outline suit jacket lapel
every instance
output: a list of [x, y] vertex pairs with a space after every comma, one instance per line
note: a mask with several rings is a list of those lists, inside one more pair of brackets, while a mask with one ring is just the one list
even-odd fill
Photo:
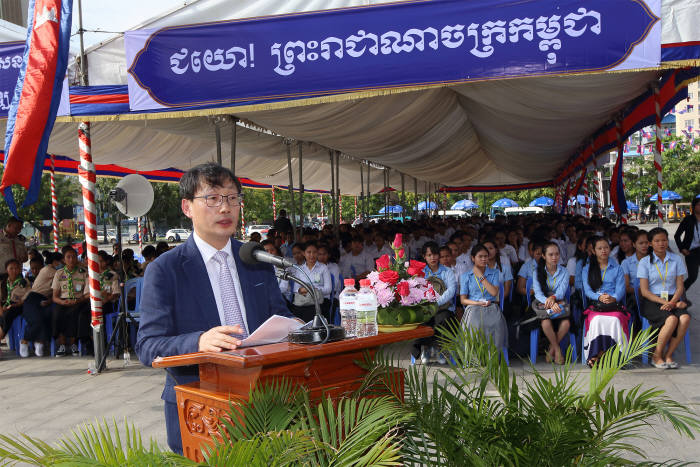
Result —
[[221, 325], [221, 320], [219, 316], [213, 291], [206, 268], [204, 261], [194, 241], [193, 236], [190, 236], [184, 245], [183, 259], [182, 266], [187, 284], [189, 284], [191, 289], [197, 291], [196, 298], [200, 305], [195, 308], [200, 310], [203, 316], [208, 322], [210, 328]]

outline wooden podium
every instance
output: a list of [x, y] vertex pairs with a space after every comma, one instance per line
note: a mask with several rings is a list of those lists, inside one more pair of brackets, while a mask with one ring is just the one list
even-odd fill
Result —
[[282, 376], [309, 389], [311, 400], [319, 400], [323, 395], [337, 397], [359, 388], [366, 372], [354, 362], [363, 361], [363, 354], [366, 350], [371, 356], [382, 345], [432, 336], [433, 328], [421, 326], [414, 330], [387, 333], [365, 338], [356, 338], [319, 345], [305, 345], [282, 343], [240, 349], [227, 352], [201, 352], [161, 358], [153, 362], [152, 367], [159, 368], [193, 365], [199, 365], [200, 382], [175, 386], [184, 456], [200, 463], [203, 459], [200, 447], [202, 443], [212, 443], [211, 436], [218, 434], [219, 419], [226, 417], [230, 401], [247, 399], [250, 389], [260, 382], [271, 381]]

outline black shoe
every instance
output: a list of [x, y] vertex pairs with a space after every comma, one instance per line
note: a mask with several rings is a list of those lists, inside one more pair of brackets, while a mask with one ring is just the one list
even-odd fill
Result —
[[58, 357], [62, 357], [66, 355], [66, 349], [65, 345], [60, 345], [56, 351], [55, 356]]

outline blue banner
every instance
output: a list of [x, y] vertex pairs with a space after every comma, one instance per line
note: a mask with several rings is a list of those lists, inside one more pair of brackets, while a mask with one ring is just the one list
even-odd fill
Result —
[[380, 89], [456, 83], [519, 76], [531, 76], [656, 67], [660, 64], [660, 0], [524, 0], [444, 0], [440, 1], [419, 1], [164, 28], [156, 31], [130, 31], [126, 33], [130, 102], [132, 110], [204, 105], [240, 105]]
[[22, 63], [25, 44], [24, 40], [19, 42], [12, 42], [0, 43], [0, 118], [6, 118], [10, 107], [17, 83], [18, 77]]

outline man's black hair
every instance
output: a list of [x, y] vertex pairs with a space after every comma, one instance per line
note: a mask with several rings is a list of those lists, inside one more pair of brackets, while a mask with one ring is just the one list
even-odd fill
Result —
[[153, 259], [156, 255], [156, 250], [154, 246], [152, 245], [148, 245], [143, 248], [142, 252], [142, 256], [145, 258], [149, 258], [153, 257]]
[[213, 162], [209, 162], [193, 167], [183, 174], [180, 180], [179, 185], [180, 196], [184, 199], [193, 200], [196, 192], [198, 188], [205, 184], [215, 187], [221, 187], [230, 180], [234, 183], [239, 193], [242, 193], [242, 187], [240, 182], [231, 170]]

